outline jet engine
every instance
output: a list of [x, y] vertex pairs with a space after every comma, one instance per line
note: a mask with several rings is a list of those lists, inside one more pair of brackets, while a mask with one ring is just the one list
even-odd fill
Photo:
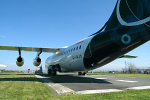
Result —
[[41, 63], [41, 59], [38, 57], [36, 57], [33, 62], [34, 67], [35, 66], [39, 66]]
[[19, 56], [16, 61], [16, 65], [20, 67], [24, 64], [24, 62], [23, 58]]

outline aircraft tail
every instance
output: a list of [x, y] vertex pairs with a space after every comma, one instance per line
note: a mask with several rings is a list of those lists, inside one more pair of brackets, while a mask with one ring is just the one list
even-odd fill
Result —
[[126, 26], [131, 26], [146, 25], [148, 27], [150, 27], [150, 0], [118, 0], [115, 8], [109, 20], [108, 20], [107, 24], [105, 28], [105, 30], [108, 30], [113, 29], [121, 25]]
[[150, 40], [150, 0], [118, 0], [114, 10], [110, 18], [106, 23], [102, 29], [96, 33], [94, 35], [92, 39], [86, 49], [84, 57], [84, 64], [87, 69], [91, 69], [96, 68], [100, 66], [102, 66], [106, 64], [127, 53], [132, 50], [141, 45], [149, 40]]

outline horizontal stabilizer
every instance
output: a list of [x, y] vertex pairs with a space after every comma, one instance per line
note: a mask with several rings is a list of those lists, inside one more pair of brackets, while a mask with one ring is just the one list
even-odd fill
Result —
[[24, 47], [10, 46], [0, 46], [0, 50], [7, 50], [18, 51], [20, 49], [22, 51], [28, 51], [39, 52], [43, 51], [41, 52], [50, 52], [55, 53], [59, 51], [61, 49], [59, 48], [46, 48], [32, 47]]
[[137, 58], [137, 56], [125, 55], [122, 56], [118, 58]]

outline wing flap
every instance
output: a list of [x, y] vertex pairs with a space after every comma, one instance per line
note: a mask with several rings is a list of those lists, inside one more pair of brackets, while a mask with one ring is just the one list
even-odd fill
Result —
[[42, 52], [50, 52], [55, 53], [59, 51], [61, 49], [59, 48], [47, 48], [33, 47], [24, 47], [10, 46], [0, 46], [0, 50], [7, 50], [18, 51], [20, 47], [21, 52], [22, 51], [26, 51], [39, 52], [42, 50]]

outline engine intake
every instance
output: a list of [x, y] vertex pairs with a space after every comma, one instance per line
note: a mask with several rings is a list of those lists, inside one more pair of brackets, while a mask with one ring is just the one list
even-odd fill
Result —
[[23, 58], [22, 57], [18, 57], [16, 61], [16, 65], [20, 67], [23, 66], [24, 62]]
[[41, 63], [41, 59], [38, 57], [36, 57], [33, 62], [34, 67], [35, 66], [39, 66]]

